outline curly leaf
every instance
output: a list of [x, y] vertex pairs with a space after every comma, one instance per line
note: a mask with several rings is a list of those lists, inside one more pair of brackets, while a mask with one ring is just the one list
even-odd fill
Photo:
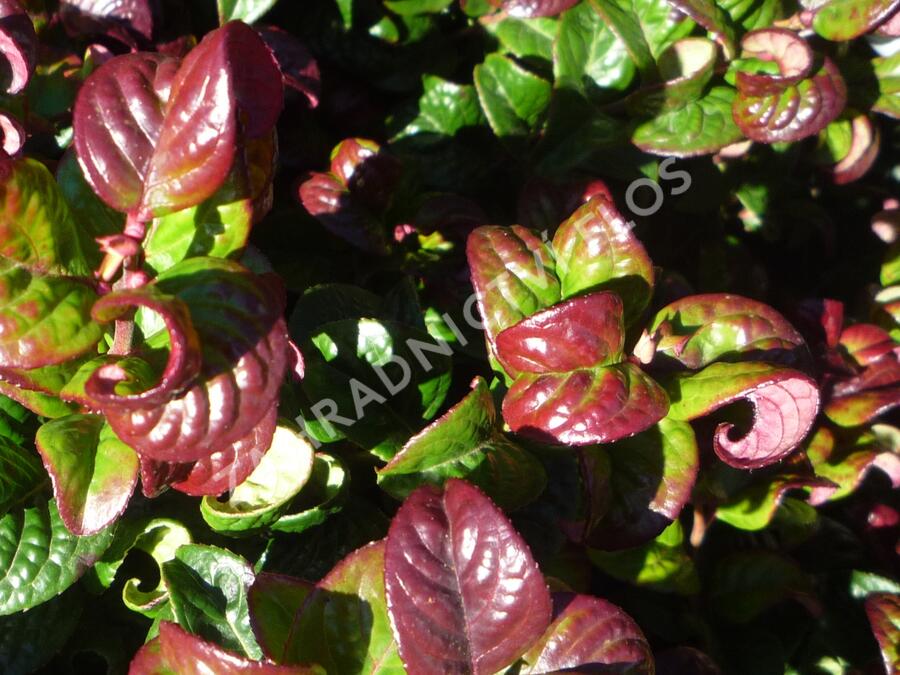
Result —
[[116, 520], [125, 510], [137, 482], [138, 472], [138, 459], [133, 450], [119, 440], [99, 415], [72, 415], [45, 423], [37, 432], [36, 444], [53, 484], [54, 492], [62, 519], [70, 531], [78, 535], [96, 534]]
[[508, 373], [522, 372], [537, 373], [561, 372], [620, 363], [623, 359], [624, 331], [621, 300], [617, 294], [606, 292], [598, 292], [564, 301], [530, 316], [500, 333], [496, 341], [497, 356]]
[[443, 491], [427, 485], [412, 493], [393, 519], [385, 547], [385, 583], [388, 609], [401, 656], [407, 670], [423, 674], [448, 672], [493, 673], [513, 663], [544, 631], [550, 623], [551, 603], [546, 585], [526, 545], [503, 514], [481, 492], [463, 481], [449, 479]]
[[553, 258], [546, 245], [529, 230], [516, 226], [509, 228], [486, 226], [474, 230], [468, 238], [466, 251], [473, 285], [489, 341], [493, 341], [500, 332], [536, 312], [554, 304], [560, 299], [560, 284], [555, 274]]
[[295, 616], [286, 639], [283, 660], [288, 663], [313, 662], [320, 664], [329, 672], [354, 672], [374, 675], [403, 672], [395, 638], [392, 634], [385, 593], [385, 541], [378, 541], [356, 550], [341, 561], [318, 583], [305, 604]]
[[629, 362], [616, 365], [576, 370], [562, 373], [524, 374], [517, 378], [503, 399], [502, 410], [504, 418], [514, 432], [539, 441], [567, 445], [584, 445], [609, 442], [635, 434], [653, 425], [665, 416], [668, 408], [668, 399], [664, 390], [638, 367]]
[[284, 426], [279, 426], [275, 430], [271, 446], [250, 475], [233, 489], [225, 502], [206, 496], [201, 503], [201, 510], [204, 520], [214, 529], [221, 532], [241, 532], [265, 527], [277, 521], [289, 506], [291, 501], [309, 480], [313, 467], [314, 453], [311, 445], [299, 434]]
[[130, 664], [129, 675], [205, 675], [212, 672], [218, 675], [302, 675], [318, 672], [311, 668], [281, 666], [266, 662], [249, 660], [240, 655], [222, 648], [215, 643], [206, 641], [167, 621], [160, 624], [158, 637], [144, 645], [137, 653]]
[[[186, 462], [204, 459], [245, 438], [273, 408], [288, 362], [286, 327], [281, 316], [284, 297], [277, 281], [270, 277], [256, 277], [236, 263], [210, 258], [192, 258], [167, 270], [152, 285], [139, 290], [115, 292], [104, 297], [94, 308], [94, 316], [107, 321], [134, 307], [145, 307], [161, 314], [166, 323], [170, 345], [169, 359], [160, 382], [143, 392], [121, 394], [115, 389], [125, 375], [115, 366], [99, 369], [86, 384], [86, 391], [122, 440], [146, 457], [167, 462]], [[267, 449], [271, 437], [255, 439]]]
[[343, 508], [349, 485], [349, 478], [343, 465], [338, 458], [324, 453], [317, 453], [314, 460], [312, 474], [305, 487], [289, 507], [290, 512], [283, 515], [271, 526], [272, 530], [297, 534], [322, 523], [330, 516], [338, 512]]
[[38, 41], [31, 19], [18, 0], [1, 0], [0, 5], [0, 50], [6, 63], [9, 80], [1, 83], [6, 93], [12, 95], [18, 94], [24, 90], [33, 75], [37, 62], [37, 53]]
[[738, 93], [732, 108], [734, 120], [749, 139], [765, 143], [795, 141], [818, 133], [840, 114], [846, 102], [846, 87], [839, 71], [829, 58], [824, 57], [819, 66], [812, 51], [803, 39], [786, 29], [768, 28], [747, 33], [742, 40], [743, 57], [764, 62], [775, 62], [779, 73], [751, 72], [739, 68], [736, 79]]
[[724, 462], [737, 468], [758, 468], [781, 460], [796, 448], [810, 430], [819, 408], [819, 392], [815, 381], [801, 372], [757, 362], [715, 363], [695, 374], [679, 374], [670, 379], [667, 385], [672, 403], [669, 414], [673, 419], [691, 420], [740, 400], [747, 400], [753, 407], [754, 414], [751, 428], [741, 437], [735, 440], [732, 433], [735, 425], [723, 423], [718, 426], [714, 439], [714, 447], [717, 454]]
[[892, 672], [900, 661], [900, 595], [888, 593], [875, 593], [866, 598], [865, 608], [872, 630], [881, 650], [882, 658], [885, 665], [886, 672]]
[[115, 529], [111, 528], [94, 535], [79, 538], [68, 531], [60, 516], [55, 502], [51, 500], [40, 505], [13, 511], [0, 518], [0, 616], [25, 610], [50, 600], [74, 583], [103, 554], [113, 539]]
[[[728, 294], [706, 294], [685, 297], [670, 304], [658, 312], [642, 338], [642, 343], [654, 350], [653, 357], [665, 361], [674, 360], [691, 369], [700, 369], [719, 359], [736, 357], [773, 358], [802, 348], [805, 344], [803, 338], [783, 316], [764, 303], [740, 296]], [[641, 344], [634, 351], [640, 352]], [[645, 355], [639, 354], [644, 361]]]
[[504, 437], [499, 428], [493, 401], [485, 379], [478, 377], [472, 384], [472, 391], [436, 421], [411, 438], [386, 466], [378, 471], [379, 485], [394, 497], [402, 500], [418, 486], [428, 483], [440, 486], [450, 478], [463, 478], [477, 485], [503, 507], [512, 510], [532, 500], [543, 490], [546, 479], [542, 465], [529, 453]]
[[643, 246], [631, 231], [631, 225], [627, 223], [607, 196], [599, 193], [571, 215], [559, 228], [554, 236], [552, 245], [556, 258], [556, 271], [560, 280], [563, 299], [595, 290], [610, 290], [619, 294], [623, 301], [626, 326], [631, 324], [640, 314], [649, 301], [654, 283], [652, 263]]
[[653, 657], [649, 645], [637, 624], [623, 611], [615, 605], [595, 597], [556, 592], [553, 597], [553, 621], [544, 634], [523, 657], [526, 666], [520, 671], [524, 674], [539, 674], [582, 669], [601, 672], [607, 668], [624, 669], [636, 675], [649, 675], [653, 672]]

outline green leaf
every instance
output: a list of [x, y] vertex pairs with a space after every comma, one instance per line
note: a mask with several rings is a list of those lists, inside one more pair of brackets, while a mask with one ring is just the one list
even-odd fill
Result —
[[900, 118], [900, 53], [888, 57], [872, 59], [871, 64], [878, 82], [878, 97], [872, 106], [872, 110], [894, 118]]
[[177, 622], [187, 631], [210, 640], [253, 659], [260, 659], [263, 655], [251, 628], [247, 593], [254, 580], [253, 571], [244, 559], [224, 549], [204, 545], [188, 544], [179, 548], [174, 559], [162, 564], [162, 573]]
[[239, 184], [240, 180], [236, 172], [232, 171], [227, 179], [214, 195], [198, 205], [155, 219], [149, 229], [144, 245], [144, 251], [147, 265], [158, 274], [187, 258], [201, 256], [220, 257], [239, 257], [247, 241], [253, 221], [253, 200], [246, 196], [247, 191]]
[[0, 515], [6, 514], [13, 506], [19, 503], [39, 486], [43, 484], [45, 477], [38, 456], [32, 451], [20, 446], [19, 442], [0, 435]]
[[534, 57], [543, 59], [550, 63], [553, 59], [553, 46], [559, 23], [556, 18], [543, 18], [521, 19], [508, 17], [499, 22], [486, 24], [485, 28], [495, 36], [506, 51], [519, 58]]
[[248, 600], [254, 632], [262, 649], [270, 659], [279, 660], [283, 657], [294, 622], [314, 587], [309, 583], [292, 577], [276, 574], [262, 573], [257, 575], [254, 583], [250, 589]]
[[489, 54], [483, 63], [474, 68], [474, 80], [481, 106], [494, 133], [501, 138], [519, 139], [529, 136], [538, 126], [550, 101], [552, 85], [542, 78], [529, 72], [511, 60], [498, 54]]
[[553, 45], [553, 63], [556, 86], [570, 88], [589, 96], [601, 97], [605, 90], [620, 91], [626, 89], [635, 75], [635, 66], [622, 41], [604, 21], [588, 2], [583, 2], [565, 12], [560, 22], [559, 33]]
[[858, 599], [864, 598], [873, 593], [889, 593], [900, 594], [900, 582], [892, 579], [869, 572], [858, 570], [853, 570], [850, 579], [850, 584], [849, 588], [851, 596]]
[[715, 569], [710, 584], [712, 605], [716, 612], [730, 621], [743, 623], [751, 620], [770, 607], [791, 597], [811, 602], [810, 592], [812, 588], [810, 578], [793, 562], [776, 552], [764, 550], [756, 550], [737, 553], [720, 560]]
[[37, 432], [36, 443], [50, 477], [61, 516], [68, 529], [78, 535], [94, 534], [102, 530], [119, 517], [127, 506], [137, 481], [139, 467], [137, 453], [118, 439], [100, 415], [77, 414], [46, 422]]
[[349, 478], [343, 465], [337, 457], [322, 453], [317, 453], [314, 460], [312, 473], [308, 482], [287, 508], [287, 512], [283, 515], [271, 526], [273, 530], [298, 534], [316, 525], [323, 523], [331, 515], [341, 510], [349, 487]]
[[457, 84], [434, 75], [425, 75], [422, 80], [423, 93], [418, 102], [418, 115], [396, 136], [394, 140], [410, 136], [425, 135], [453, 136], [462, 129], [483, 125], [486, 120], [479, 104], [478, 95], [474, 86]]
[[897, 0], [829, 0], [823, 4], [819, 4], [812, 19], [812, 26], [819, 35], [829, 40], [838, 41], [847, 41], [862, 35], [870, 30], [894, 11], [898, 5]]
[[399, 674], [405, 672], [393, 637], [385, 598], [384, 575], [384, 542], [380, 541], [357, 550], [342, 561], [320, 582], [296, 619], [287, 643], [286, 662], [292, 663], [309, 662], [321, 664], [329, 673]]
[[84, 253], [94, 245], [78, 228], [60, 189], [49, 170], [40, 162], [31, 159], [11, 160], [6, 158], [0, 164], [0, 255], [31, 270], [85, 276], [92, 272]]
[[233, 20], [240, 20], [249, 24], [254, 22], [260, 18], [276, 4], [277, 0], [217, 0], [219, 20], [221, 25]]
[[314, 452], [312, 447], [300, 434], [285, 426], [278, 425], [270, 447], [250, 476], [232, 490], [226, 501], [220, 501], [214, 497], [204, 497], [201, 503], [201, 512], [205, 521], [216, 531], [228, 533], [240, 533], [267, 527], [279, 519], [310, 478], [313, 468]]
[[427, 483], [441, 486], [449, 478], [462, 478], [477, 485], [500, 506], [507, 510], [513, 510], [531, 501], [543, 491], [546, 481], [542, 465], [535, 457], [505, 437], [500, 430], [492, 397], [485, 379], [478, 377], [473, 383], [471, 392], [436, 421], [411, 438], [386, 466], [378, 471], [380, 487], [401, 501], [418, 486]]
[[0, 396], [0, 436], [12, 442], [21, 444], [28, 439], [32, 438], [36, 427], [34, 416], [24, 407], [11, 398]]
[[731, 113], [735, 92], [730, 86], [716, 86], [698, 100], [689, 102], [682, 107], [662, 114], [638, 125], [632, 135], [633, 142], [644, 151], [665, 156], [687, 157], [712, 153], [743, 138], [743, 134], [734, 122]]
[[28, 675], [36, 672], [51, 659], [58, 650], [64, 645], [78, 625], [82, 612], [82, 596], [75, 588], [71, 591], [31, 609], [26, 612], [21, 612], [0, 618], [0, 660], [4, 675]]
[[0, 333], [0, 365], [11, 368], [31, 369], [63, 362], [84, 353], [97, 343], [102, 333], [100, 326], [91, 320], [90, 311], [97, 296], [91, 286], [78, 280], [63, 277], [41, 276], [25, 267], [13, 264], [7, 259], [0, 259], [0, 323], [3, 329]]
[[783, 0], [715, 0], [717, 4], [728, 14], [733, 22], [748, 31], [770, 26], [778, 19], [784, 16]]
[[385, 0], [384, 4], [392, 11], [402, 16], [413, 16], [423, 14], [431, 14], [440, 13], [452, 4], [454, 0]]
[[[125, 216], [106, 205], [96, 194], [85, 179], [73, 149], [64, 154], [57, 167], [56, 176], [60, 191], [71, 210], [80, 231], [91, 239], [120, 232], [124, 229]], [[99, 263], [99, 250], [92, 256], [88, 254], [98, 247], [91, 244], [85, 254], [90, 258], [94, 256]]]
[[619, 551], [611, 551], [589, 550], [589, 556], [592, 563], [614, 578], [659, 592], [693, 595], [700, 591], [700, 583], [698, 573], [693, 561], [684, 549], [683, 532], [680, 522], [676, 520], [655, 539], [645, 545]]
[[10, 512], [0, 519], [0, 616], [25, 610], [47, 601], [60, 593], [76, 581], [107, 549], [114, 537], [114, 527], [94, 535], [81, 537], [71, 534], [62, 521], [55, 502], [51, 500], [40, 505]]

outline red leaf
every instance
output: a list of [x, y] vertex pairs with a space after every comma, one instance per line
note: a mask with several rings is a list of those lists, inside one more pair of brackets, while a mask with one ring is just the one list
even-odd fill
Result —
[[274, 26], [258, 26], [256, 30], [273, 53], [281, 71], [284, 84], [303, 95], [308, 101], [309, 107], [314, 108], [318, 105], [321, 88], [321, 81], [319, 68], [317, 62], [303, 44], [295, 37], [289, 33]]
[[424, 485], [411, 494], [395, 516], [388, 535], [385, 554], [385, 582], [389, 612], [402, 659], [408, 671], [424, 675], [432, 673], [469, 672], [478, 675], [496, 672], [513, 663], [543, 632], [550, 622], [551, 602], [546, 585], [524, 541], [497, 507], [477, 489], [462, 481], [450, 479], [443, 490]]
[[107, 34], [129, 45], [135, 45], [135, 36], [148, 43], [152, 41], [159, 10], [157, 3], [152, 0], [63, 0], [60, 4], [60, 14], [67, 31], [74, 35], [82, 35]]

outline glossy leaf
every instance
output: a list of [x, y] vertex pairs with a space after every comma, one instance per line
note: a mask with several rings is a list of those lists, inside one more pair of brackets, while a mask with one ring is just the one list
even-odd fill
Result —
[[738, 95], [734, 100], [733, 111], [734, 120], [749, 139], [765, 143], [799, 140], [819, 132], [840, 114], [846, 102], [846, 87], [839, 71], [829, 58], [824, 57], [820, 65], [810, 48], [801, 38], [788, 30], [771, 28], [751, 32], [743, 37], [742, 43], [743, 57], [777, 63], [778, 74], [738, 71], [736, 80]]
[[593, 547], [605, 550], [617, 550], [644, 544], [657, 536], [677, 518], [690, 499], [699, 470], [699, 451], [691, 425], [667, 417], [659, 421], [657, 426], [630, 438], [621, 440], [605, 448], [588, 450], [582, 461], [585, 487], [590, 491], [587, 502], [600, 506], [597, 513], [590, 514], [585, 540]]
[[647, 429], [665, 416], [668, 408], [668, 399], [664, 390], [638, 367], [629, 362], [617, 365], [575, 370], [562, 373], [524, 374], [518, 377], [504, 397], [502, 408], [504, 418], [514, 432], [538, 441], [570, 445], [584, 445], [609, 442], [630, 436]]
[[245, 560], [228, 551], [210, 546], [187, 544], [178, 549], [173, 560], [163, 563], [162, 572], [178, 624], [192, 633], [212, 640], [253, 659], [262, 658], [262, 652], [251, 630], [247, 594], [255, 575]]
[[326, 577], [320, 581], [294, 620], [286, 644], [285, 661], [289, 663], [300, 662], [314, 662], [323, 666], [327, 672], [365, 672], [373, 675], [404, 672], [391, 626], [385, 592], [385, 541], [378, 541], [358, 549], [338, 563]]
[[550, 100], [551, 84], [542, 78], [535, 75], [524, 69], [511, 60], [498, 54], [489, 54], [483, 63], [475, 67], [474, 80], [482, 108], [493, 131], [500, 138], [527, 136], [536, 128]]
[[717, 360], [726, 359], [768, 358], [774, 360], [784, 360], [784, 354], [799, 351], [805, 344], [803, 338], [784, 317], [767, 305], [751, 299], [728, 294], [708, 294], [687, 297], [670, 304], [657, 313], [641, 341], [648, 340], [655, 348], [654, 358], [664, 361], [674, 360], [691, 369], [702, 368]]
[[624, 333], [621, 299], [613, 293], [599, 292], [567, 300], [530, 316], [500, 333], [496, 341], [497, 356], [508, 372], [551, 373], [615, 364], [623, 361]]
[[819, 396], [817, 384], [808, 376], [798, 371], [775, 367], [765, 363], [746, 362], [742, 363], [715, 363], [695, 374], [678, 375], [672, 378], [667, 386], [672, 403], [669, 414], [673, 419], [690, 420], [707, 414], [721, 407], [744, 399], [753, 405], [754, 413], [751, 428], [739, 438], [734, 439], [733, 424], [723, 423], [715, 430], [714, 447], [717, 455], [726, 463], [737, 468], [756, 468], [779, 461], [793, 451], [810, 430], [819, 408]]
[[91, 318], [91, 308], [97, 297], [94, 288], [85, 281], [65, 277], [45, 276], [0, 258], [0, 357], [0, 367], [16, 369], [32, 369], [58, 364], [83, 354], [93, 347], [101, 337], [102, 329]]
[[25, 9], [17, 0], [3, 0], [0, 4], [0, 51], [5, 62], [8, 80], [1, 83], [6, 93], [14, 95], [23, 91], [33, 75], [37, 62], [37, 39], [32, 21]]
[[652, 264], [643, 246], [631, 231], [631, 227], [617, 210], [611, 200], [602, 195], [597, 195], [572, 214], [559, 228], [554, 236], [552, 245], [556, 258], [556, 271], [560, 279], [562, 299], [596, 290], [612, 290], [622, 297], [625, 314], [625, 326], [630, 325], [642, 311], [648, 302], [652, 291], [654, 278]]
[[268, 658], [284, 663], [287, 643], [296, 617], [303, 607], [307, 599], [314, 589], [313, 584], [285, 575], [269, 573], [262, 573], [257, 575], [248, 593], [248, 603], [252, 627], [258, 643]]
[[466, 250], [473, 284], [488, 340], [493, 341], [499, 333], [538, 311], [554, 304], [560, 299], [560, 285], [555, 274], [553, 258], [547, 246], [531, 231], [520, 227], [505, 228], [488, 226], [476, 229], [469, 236]]
[[283, 105], [283, 89], [280, 72], [272, 54], [257, 33], [241, 22], [230, 22], [207, 36], [184, 60], [173, 78], [165, 114], [166, 122], [160, 133], [148, 165], [138, 209], [142, 217], [159, 216], [199, 204], [216, 192], [227, 176], [232, 164], [238, 139], [238, 118], [246, 139], [263, 138], [274, 126]]
[[249, 24], [258, 20], [276, 4], [277, 0], [217, 0], [217, 4], [220, 24], [225, 25], [228, 21], [239, 20]]
[[113, 527], [92, 536], [79, 537], [70, 533], [63, 523], [54, 500], [30, 507], [11, 511], [0, 519], [0, 616], [26, 610], [49, 600], [73, 584], [103, 553], [111, 542], [114, 534]]
[[404, 499], [417, 487], [426, 483], [441, 486], [450, 478], [463, 478], [477, 485], [500, 506], [512, 510], [532, 500], [543, 490], [546, 479], [541, 463], [524, 449], [504, 437], [499, 427], [493, 401], [486, 382], [477, 377], [469, 394], [442, 416], [410, 439], [385, 467], [378, 471], [379, 485], [394, 497]]
[[[87, 394], [100, 406], [118, 436], [142, 455], [165, 462], [185, 462], [203, 459], [240, 440], [267, 448], [271, 438], [251, 439], [248, 435], [272, 410], [288, 363], [286, 329], [281, 314], [283, 303], [278, 283], [268, 277], [255, 277], [238, 264], [212, 258], [192, 258], [167, 270], [149, 287], [134, 291], [121, 291], [106, 296], [94, 307], [94, 315], [103, 320], [112, 320], [131, 307], [145, 307], [163, 316], [171, 345], [168, 364], [159, 382], [137, 394], [118, 394], [116, 387], [126, 374], [114, 367], [98, 370], [86, 384]], [[214, 408], [211, 401], [222, 402]]]
[[23, 499], [34, 492], [35, 488], [43, 484], [45, 480], [39, 459], [34, 452], [20, 446], [18, 442], [5, 436], [0, 436], [0, 515], [5, 515], [9, 510]]
[[812, 19], [812, 25], [816, 33], [827, 39], [837, 41], [845, 41], [850, 40], [866, 33], [876, 26], [896, 10], [900, 4], [895, 0], [831, 0], [818, 5]]
[[550, 621], [551, 605], [548, 591], [526, 545], [500, 511], [483, 494], [463, 481], [450, 479], [443, 492], [430, 486], [419, 488], [406, 501], [393, 520], [385, 548], [385, 584], [388, 609], [402, 660], [408, 671], [439, 674], [450, 669], [474, 673], [493, 673], [512, 663], [544, 632]]
[[548, 17], [557, 15], [576, 4], [577, 0], [492, 0], [495, 5], [501, 6], [504, 11], [513, 17], [524, 18]]
[[875, 419], [900, 405], [900, 386], [887, 386], [853, 393], [833, 398], [824, 405], [824, 413], [832, 421], [842, 427], [854, 427], [862, 425]]
[[69, 530], [78, 535], [96, 534], [116, 520], [126, 508], [137, 481], [138, 473], [138, 458], [134, 451], [119, 440], [99, 415], [74, 415], [47, 422], [37, 431], [36, 444], [53, 484], [54, 493], [63, 521]]
[[544, 634], [522, 658], [526, 665], [521, 672], [533, 674], [584, 669], [601, 671], [610, 668], [621, 669], [626, 668], [628, 673], [647, 674], [653, 673], [653, 658], [649, 645], [637, 624], [619, 608], [608, 602], [591, 596], [558, 593], [553, 596], [553, 622]]
[[900, 594], [877, 593], [868, 597], [865, 602], [865, 609], [875, 637], [880, 647], [885, 668], [888, 673], [895, 669], [900, 661], [900, 635]]
[[685, 14], [709, 32], [714, 39], [722, 45], [726, 58], [732, 58], [735, 52], [735, 34], [728, 17], [719, 4], [713, 0], [668, 0], [670, 4]]
[[485, 121], [475, 88], [470, 85], [460, 85], [433, 75], [425, 75], [422, 81], [423, 93], [418, 102], [418, 115], [408, 123], [396, 138], [430, 134], [438, 134], [444, 136], [453, 136], [464, 129], [481, 125]]
[[246, 673], [260, 675], [302, 675], [317, 671], [301, 667], [278, 666], [267, 662], [249, 660], [240, 655], [222, 648], [215, 643], [206, 641], [184, 630], [175, 624], [165, 621], [160, 624], [159, 636], [143, 646], [132, 660], [129, 671], [129, 675], [201, 675], [212, 672], [218, 675], [236, 675]]
[[105, 33], [120, 39], [131, 44], [136, 37], [148, 42], [153, 40], [155, 27], [159, 17], [157, 4], [152, 0], [77, 0], [61, 0], [61, 17], [67, 29], [72, 33], [88, 35]]
[[297, 433], [285, 426], [278, 426], [275, 431], [271, 446], [248, 478], [234, 488], [225, 502], [206, 496], [201, 503], [201, 513], [208, 524], [215, 530], [225, 532], [240, 532], [265, 527], [275, 522], [289, 506], [289, 502], [304, 486], [309, 479], [313, 468], [314, 453], [312, 447]]
[[872, 110], [893, 118], [900, 118], [900, 53], [885, 57], [872, 59], [871, 64], [877, 82], [878, 96], [872, 105]]

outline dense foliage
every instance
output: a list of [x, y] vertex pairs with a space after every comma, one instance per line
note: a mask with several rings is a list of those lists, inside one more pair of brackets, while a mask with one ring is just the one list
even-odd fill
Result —
[[26, 0], [0, 0], [0, 551], [0, 673], [204, 673], [546, 673], [775, 674], [900, 672], [900, 428], [900, 130], [900, 0]]

